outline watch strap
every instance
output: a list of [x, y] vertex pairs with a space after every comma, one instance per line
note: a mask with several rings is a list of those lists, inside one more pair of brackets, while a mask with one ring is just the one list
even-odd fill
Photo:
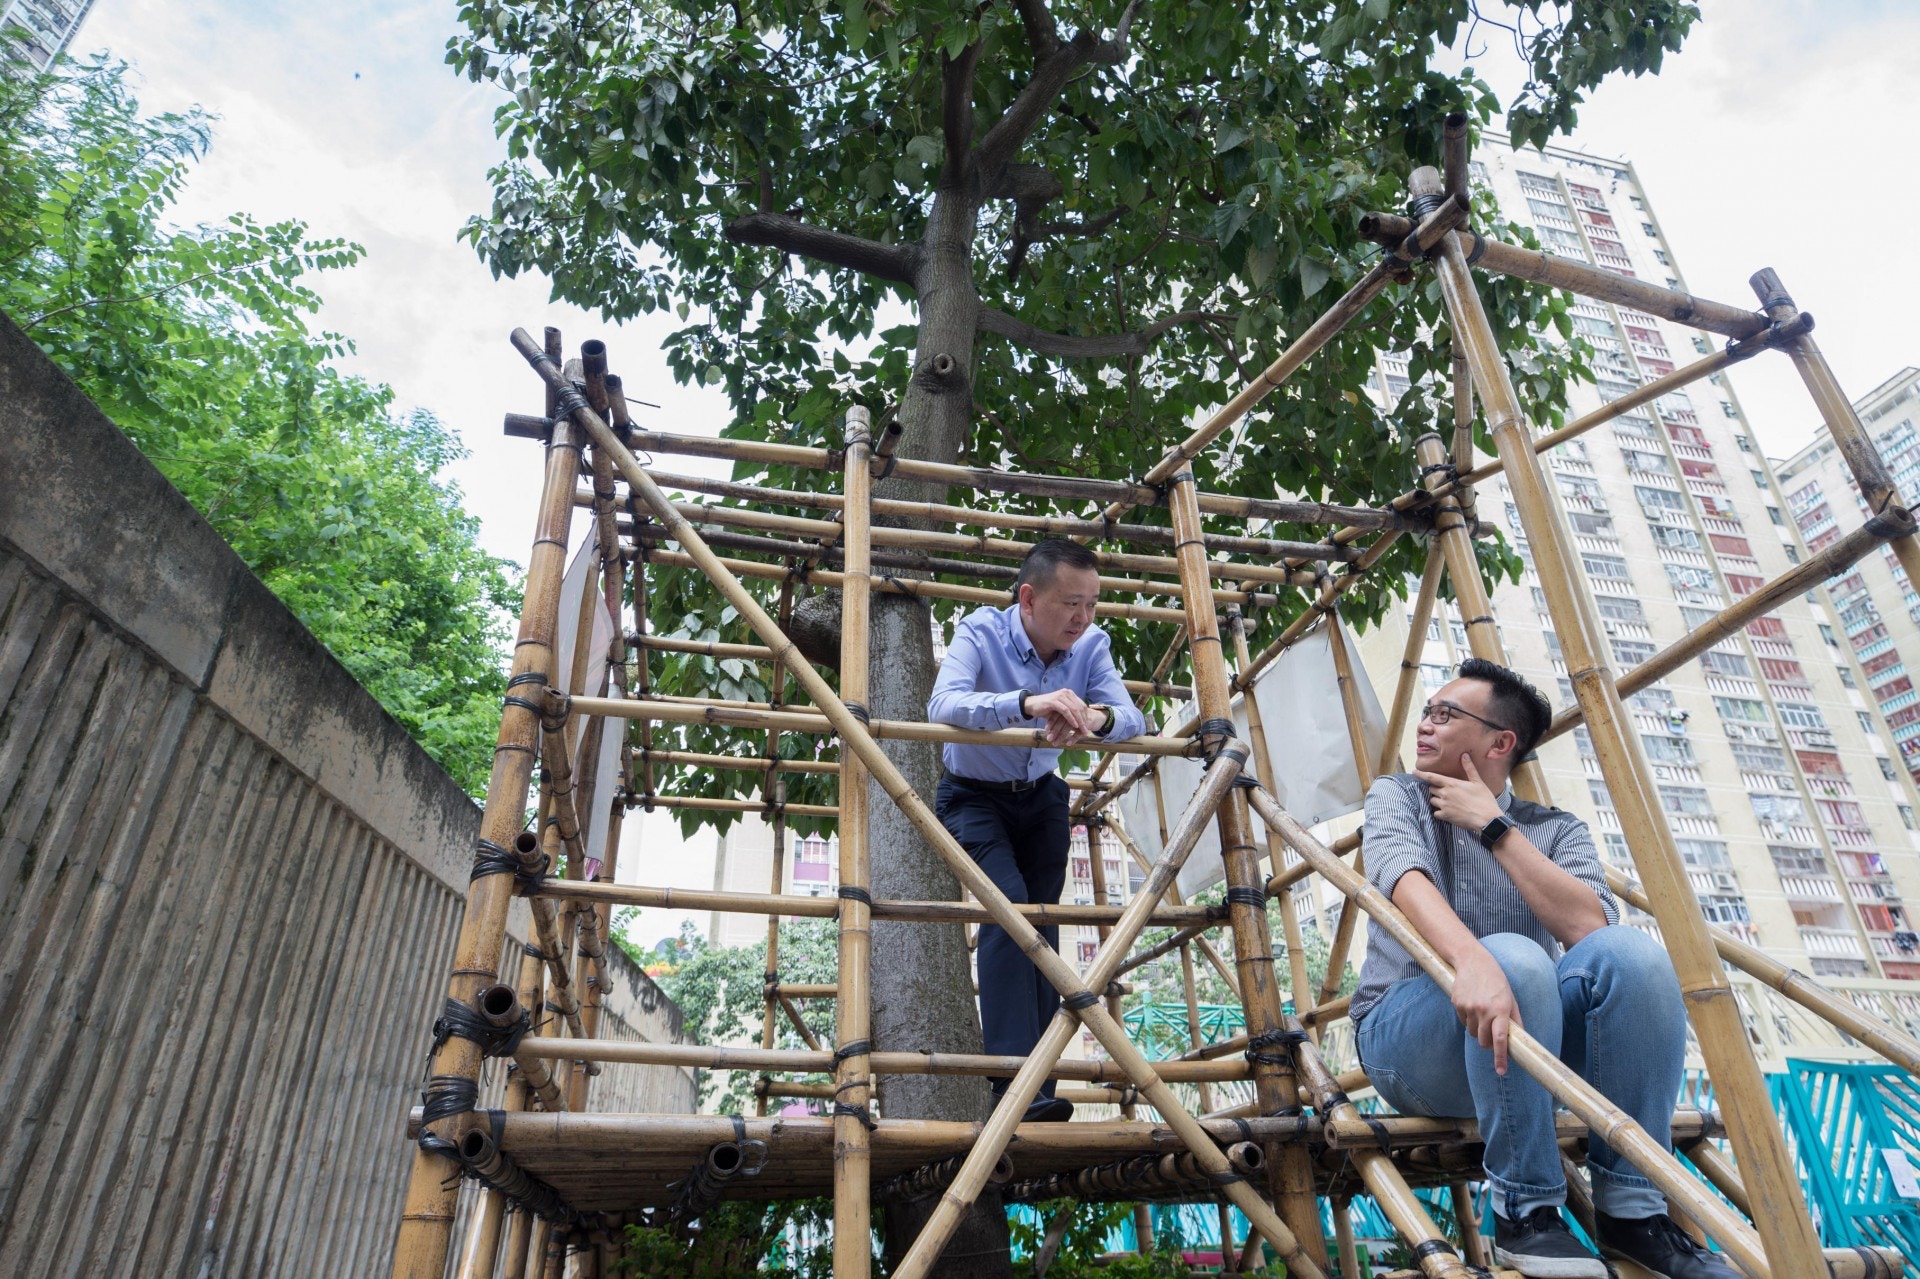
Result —
[[1479, 832], [1479, 840], [1490, 852], [1494, 847], [1507, 833], [1516, 828], [1517, 824], [1511, 817], [1503, 813], [1492, 820]]

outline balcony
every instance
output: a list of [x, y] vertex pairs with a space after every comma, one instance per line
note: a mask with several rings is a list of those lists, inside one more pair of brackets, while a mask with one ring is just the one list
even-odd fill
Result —
[[1865, 956], [1857, 935], [1850, 930], [1827, 928], [1801, 927], [1799, 931], [1803, 945], [1810, 956], [1864, 960]]
[[1656, 781], [1663, 782], [1698, 785], [1702, 784], [1702, 776], [1698, 768], [1693, 766], [1666, 762], [1652, 762], [1651, 767]]
[[1823, 902], [1838, 902], [1842, 900], [1838, 885], [1829, 877], [1782, 876], [1781, 882], [1786, 898], [1790, 901]]
[[1677, 835], [1718, 836], [1722, 833], [1716, 818], [1681, 815], [1668, 813], [1667, 818], [1670, 829]]
[[1737, 519], [1707, 515], [1702, 515], [1702, 524], [1706, 532], [1740, 536], [1745, 532], [1743, 524]]
[[1576, 533], [1575, 538], [1576, 545], [1579, 549], [1602, 554], [1619, 554], [1621, 546], [1617, 539]]
[[1759, 685], [1752, 680], [1709, 673], [1706, 677], [1706, 685], [1711, 692], [1723, 695], [1757, 699], [1760, 695]]
[[1788, 641], [1750, 637], [1750, 641], [1757, 656], [1775, 658], [1792, 659], [1796, 657], [1796, 651]]
[[1708, 448], [1678, 441], [1673, 441], [1671, 446], [1676, 457], [1684, 459], [1710, 463], [1713, 459], [1712, 451]]
[[1664, 546], [1659, 546], [1658, 551], [1663, 562], [1704, 569], [1711, 567], [1708, 557], [1701, 552]]
[[1791, 777], [1783, 774], [1753, 772], [1742, 770], [1741, 775], [1742, 783], [1749, 792], [1772, 793], [1793, 793], [1795, 788]]

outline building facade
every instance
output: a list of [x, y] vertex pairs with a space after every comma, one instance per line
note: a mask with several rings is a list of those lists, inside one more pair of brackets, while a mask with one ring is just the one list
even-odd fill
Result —
[[[1908, 772], [1920, 777], [1920, 691], [1916, 691], [1912, 673], [1920, 670], [1920, 599], [1890, 548], [1883, 547], [1823, 589], [1837, 628], [1860, 665], [1873, 708], [1884, 718], [1896, 751]], [[1819, 550], [1865, 519], [1866, 508], [1847, 466], [1823, 425], [1811, 443], [1776, 468], [1788, 509], [1809, 549]], [[1915, 491], [1920, 475], [1920, 371], [1910, 366], [1869, 393], [1854, 406], [1903, 494]]]
[[3, 0], [0, 4], [0, 43], [23, 57], [37, 69], [44, 70], [70, 46], [93, 5], [93, 0]]
[[[1816, 593], [1794, 600], [1627, 700], [1681, 855], [1707, 918], [1796, 968], [1830, 979], [1920, 979], [1920, 946], [1907, 907], [1920, 893], [1914, 785], [1872, 689], [1859, 649], [1844, 643], [1825, 600]], [[1809, 551], [1787, 490], [1756, 446], [1732, 387], [1718, 375], [1616, 419], [1544, 455], [1619, 673], [1643, 661], [1800, 561]], [[1565, 150], [1515, 152], [1491, 138], [1474, 167], [1475, 187], [1492, 191], [1506, 217], [1534, 228], [1543, 249], [1665, 287], [1687, 287], [1631, 164]], [[1719, 339], [1629, 308], [1577, 299], [1573, 324], [1593, 350], [1597, 385], [1572, 388], [1573, 413], [1587, 413], [1714, 349]], [[1479, 518], [1498, 524], [1527, 563], [1523, 578], [1493, 591], [1494, 613], [1512, 663], [1562, 708], [1573, 703], [1572, 690], [1524, 533], [1503, 481], [1478, 488]], [[1632, 875], [1632, 862], [1590, 742], [1578, 728], [1538, 752], [1553, 802], [1587, 819], [1607, 860]], [[1431, 624], [1421, 661], [1426, 693], [1439, 686], [1468, 652], [1460, 616], [1443, 603]], [[1402, 610], [1361, 645], [1378, 689], [1393, 688], [1411, 609]], [[1860, 524], [1850, 480], [1823, 480], [1830, 526], [1842, 532]], [[1849, 605], [1866, 596], [1901, 612], [1899, 585], [1840, 591]], [[1405, 388], [1405, 368], [1389, 359], [1378, 372], [1378, 391], [1389, 398]], [[1630, 911], [1630, 921], [1652, 930], [1652, 919]]]

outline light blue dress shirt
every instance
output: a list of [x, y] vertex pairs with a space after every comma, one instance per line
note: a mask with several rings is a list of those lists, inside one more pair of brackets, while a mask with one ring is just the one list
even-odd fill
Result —
[[[1038, 694], [1067, 688], [1091, 704], [1106, 704], [1114, 710], [1114, 724], [1106, 738], [1122, 739], [1142, 734], [1146, 720], [1128, 693], [1112, 661], [1109, 636], [1097, 627], [1089, 627], [1071, 648], [1049, 663], [1043, 662], [1026, 632], [1017, 603], [1004, 609], [981, 608], [967, 615], [958, 626], [935, 683], [928, 708], [928, 721], [974, 730], [1042, 727], [1045, 721], [1019, 715], [1021, 693]], [[949, 773], [982, 781], [1034, 781], [1055, 770], [1061, 751], [1057, 749], [948, 744], [943, 746], [943, 764]]]

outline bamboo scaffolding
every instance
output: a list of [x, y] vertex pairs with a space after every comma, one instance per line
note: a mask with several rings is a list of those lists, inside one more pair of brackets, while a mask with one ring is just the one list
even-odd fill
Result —
[[[1107, 542], [1120, 541], [1156, 546], [1172, 546], [1171, 530], [1164, 526], [1121, 523], [1061, 516], [1035, 515], [875, 497], [870, 504], [876, 517], [925, 523], [1008, 529], [1050, 536], [1081, 537]], [[837, 512], [843, 508], [844, 498], [837, 494], [801, 491], [668, 473], [649, 467], [649, 472], [660, 487], [766, 505]], [[1210, 540], [1216, 549], [1231, 553], [1276, 558], [1296, 556], [1311, 560], [1345, 561], [1354, 558], [1354, 549], [1330, 542], [1304, 542], [1258, 537], [1224, 535]], [[589, 498], [578, 494], [575, 501], [583, 503]]]
[[[1197, 933], [1191, 942], [1209, 961], [1235, 998], [1239, 999], [1237, 974], [1208, 939]], [[1151, 873], [1153, 865], [1126, 832], [1123, 824], [1112, 818], [1105, 818], [1108, 827], [1138, 867], [1145, 873]], [[1168, 897], [1174, 907], [1179, 908], [1183, 905], [1177, 887], [1169, 890]], [[1216, 908], [1200, 907], [1209, 911], [1208, 929], [1217, 926], [1223, 921], [1212, 914]], [[1161, 826], [1162, 848], [1168, 847], [1168, 835], [1163, 816]]]
[[[540, 886], [537, 898], [584, 900], [614, 904], [746, 914], [770, 914], [810, 918], [837, 918], [840, 911], [839, 900], [798, 894], [760, 894], [549, 879]], [[956, 902], [879, 899], [872, 904], [873, 918], [938, 923], [997, 922], [991, 908], [984, 904]], [[1035, 924], [1085, 925], [1116, 924], [1125, 914], [1124, 908], [1095, 905], [1009, 903], [1011, 912]], [[1156, 926], [1219, 925], [1217, 906], [1160, 906], [1153, 911], [1149, 922]]]
[[[872, 545], [913, 551], [969, 554], [1019, 562], [1035, 543], [973, 535], [905, 528], [873, 527]], [[842, 526], [838, 522], [779, 515], [756, 508], [677, 502], [674, 508], [697, 527], [707, 525], [767, 530], [798, 538], [840, 538]], [[1248, 580], [1287, 585], [1312, 584], [1314, 574], [1268, 565], [1213, 561], [1211, 575], [1222, 580]], [[1170, 574], [1177, 571], [1175, 561], [1167, 556], [1114, 552], [1093, 552], [1100, 568], [1129, 572]], [[1358, 557], [1357, 548], [1332, 544], [1272, 541], [1274, 557], [1345, 562]], [[1100, 577], [1101, 590], [1139, 591], [1142, 585], [1127, 578]], [[990, 573], [994, 566], [969, 563], [969, 571]], [[1172, 583], [1153, 583], [1154, 587], [1179, 589]], [[911, 561], [896, 557], [894, 562], [911, 567]], [[816, 548], [815, 554], [827, 553], [828, 548]], [[887, 562], [884, 557], [875, 557], [875, 563]], [[633, 526], [620, 531], [630, 534]]]
[[[819, 708], [805, 712], [777, 712], [713, 701], [676, 702], [657, 700], [574, 698], [570, 700], [577, 713], [613, 716], [644, 721], [690, 723], [813, 734], [826, 737], [839, 731], [830, 717]], [[1046, 746], [1044, 731], [1019, 729], [976, 731], [917, 721], [872, 721], [864, 731], [874, 739], [1042, 748]], [[1193, 748], [1191, 742], [1175, 737], [1150, 736], [1125, 739], [1089, 739], [1075, 744], [1075, 749], [1099, 753], [1125, 753], [1151, 755], [1187, 755]]]
[[[1280, 996], [1274, 973], [1263, 877], [1259, 869], [1244, 792], [1236, 788], [1219, 807], [1217, 820], [1234, 941], [1239, 993], [1251, 1044], [1280, 1030]], [[1268, 1191], [1280, 1218], [1295, 1238], [1301, 1253], [1315, 1269], [1324, 1270], [1329, 1263], [1320, 1230], [1312, 1167], [1304, 1152], [1270, 1147], [1265, 1152]], [[1188, 596], [1187, 632], [1202, 732], [1211, 724], [1227, 735], [1233, 731], [1232, 693], [1214, 609]], [[1168, 500], [1184, 580], [1191, 586], [1205, 586], [1205, 534], [1190, 472], [1180, 472], [1169, 481]], [[1280, 1053], [1254, 1053], [1256, 1097], [1265, 1116], [1295, 1110], [1297, 1085], [1291, 1068]]]
[[[1714, 951], [1671, 833], [1648, 779], [1651, 772], [1605, 660], [1593, 600], [1574, 588], [1580, 574], [1552, 505], [1548, 479], [1531, 447], [1514, 392], [1466, 261], [1466, 249], [1457, 233], [1441, 241], [1435, 268], [1457, 341], [1464, 343], [1505, 476], [1533, 551], [1570, 676], [1637, 867], [1645, 881], [1719, 1100], [1727, 1113], [1736, 1155], [1760, 1211], [1755, 1223], [1770, 1258], [1788, 1274], [1813, 1265], [1819, 1258], [1819, 1244], [1731, 988]], [[1432, 190], [1433, 171], [1420, 169], [1411, 180], [1416, 199]], [[1765, 1263], [1756, 1256], [1747, 1268], [1755, 1273]]]
[[[796, 663], [793, 672], [838, 731], [847, 749], [857, 753], [887, 794], [948, 865], [963, 887], [974, 893], [1063, 995], [1063, 1006], [1072, 1010], [1114, 1058], [1127, 1066], [1135, 1082], [1212, 1172], [1225, 1170], [1223, 1157], [1094, 996], [1082, 1008], [1080, 980], [960, 847], [885, 756], [872, 736], [812, 668]], [[793, 645], [729, 569], [710, 551], [601, 419], [587, 406], [575, 406], [572, 417], [596, 443], [606, 446], [635, 493], [672, 531], [694, 561], [763, 639], [778, 651]], [[958, 1218], [962, 1186], [958, 1183], [947, 1193], [896, 1273], [897, 1279], [917, 1279], [939, 1253]], [[1307, 1255], [1289, 1231], [1258, 1196], [1243, 1185], [1232, 1192], [1236, 1203], [1278, 1243], [1291, 1264], [1312, 1279], [1323, 1279], [1324, 1269]], [[512, 341], [546, 381], [558, 380], [559, 372], [540, 359], [530, 337], [516, 329]], [[1149, 913], [1144, 907], [1128, 931], [1125, 918], [1115, 934], [1120, 952], [1130, 945]], [[989, 1130], [999, 1126], [1002, 1140], [1011, 1133], [1013, 1115], [997, 1115]], [[964, 1192], [975, 1193], [986, 1169], [970, 1169]], [[1009, 1089], [1003, 1111], [1013, 1102], [1025, 1071]], [[1033, 1083], [1018, 1104], [1024, 1107], [1038, 1088]], [[1124, 953], [1107, 961], [1117, 966]]]
[[[871, 917], [867, 807], [870, 789], [859, 753], [849, 750], [841, 755], [840, 898], [838, 968], [840, 988], [836, 1006], [834, 1069], [834, 1266], [837, 1273], [862, 1274], [871, 1268], [870, 1155], [867, 1125], [873, 1094], [869, 1036], [871, 1024]], [[843, 514], [845, 553], [841, 622], [841, 697], [866, 720], [870, 661], [869, 626], [871, 530], [869, 454], [872, 448], [867, 411], [857, 406], [847, 410], [845, 433], [846, 502]]]
[[1390, 707], [1388, 723], [1375, 769], [1375, 776], [1392, 771], [1410, 718], [1414, 691], [1419, 685], [1420, 657], [1424, 649], [1437, 595], [1439, 580], [1445, 569], [1445, 558], [1434, 547], [1429, 547], [1421, 582], [1416, 595], [1407, 638]]
[[[510, 689], [551, 678], [560, 586], [563, 575], [572, 495], [580, 450], [571, 426], [556, 424], [547, 452], [545, 476], [526, 581], [525, 598], [508, 685]], [[457, 1179], [449, 1183], [445, 1157], [421, 1148], [413, 1156], [392, 1268], [395, 1279], [442, 1279], [446, 1267], [458, 1188]], [[484, 845], [511, 850], [523, 823], [540, 717], [529, 700], [528, 706], [505, 705], [480, 828]], [[447, 999], [464, 1004], [498, 979], [495, 967], [504, 941], [507, 910], [513, 894], [512, 876], [486, 873], [470, 882], [446, 992]], [[480, 1044], [452, 1035], [433, 1053], [429, 1075], [476, 1085], [482, 1060]], [[453, 1144], [457, 1120], [447, 1120], [438, 1140]]]
[[[905, 571], [924, 571], [1001, 581], [1008, 585], [999, 589], [883, 575], [876, 589], [928, 599], [945, 599], [1004, 607], [1018, 570], [1013, 566], [939, 559], [908, 553], [874, 554], [874, 566]], [[797, 564], [840, 563], [843, 549], [728, 532], [707, 527], [700, 534], [712, 546], [770, 555]], [[1184, 593], [1175, 583], [1104, 576], [1099, 579], [1104, 592], [1170, 598]], [[1148, 605], [1109, 602], [1098, 604], [1095, 615], [1143, 621], [1176, 622], [1175, 610]], [[676, 539], [660, 526], [646, 525], [636, 530], [638, 545], [649, 548], [648, 555], [665, 566], [693, 567], [680, 552], [650, 549]], [[723, 562], [739, 576], [782, 581], [799, 570], [771, 562], [728, 559]], [[1280, 597], [1247, 589], [1213, 589], [1211, 593], [1217, 604], [1241, 604], [1253, 607], [1273, 607]], [[843, 574], [834, 570], [807, 567], [805, 577], [826, 588], [841, 585]], [[1312, 572], [1288, 572], [1285, 580], [1295, 585], [1312, 585], [1318, 579]]]
[[[1085, 828], [1089, 846], [1089, 866], [1091, 886], [1096, 903], [1112, 904], [1107, 883], [1102, 844], [1103, 823], [1096, 821], [1087, 824]], [[1134, 1219], [1138, 1252], [1151, 1252], [1153, 1247], [1153, 1233], [1150, 1214], [1143, 1205], [1135, 1205]], [[1124, 1015], [1121, 996], [1113, 991], [1111, 984], [1106, 995], [1109, 1016], [1120, 1022]], [[1119, 1106], [1122, 1120], [1135, 1119], [1136, 1107], [1131, 1089], [1123, 1093]], [[1105, 925], [1096, 925], [1096, 935], [1099, 945], [1106, 945], [1112, 929]], [[1127, 971], [1124, 963], [1115, 973]]]
[[[766, 771], [762, 792], [771, 813], [772, 851], [769, 892], [776, 894], [783, 892], [786, 850], [785, 816], [786, 812], [784, 779], [778, 776], [781, 762], [778, 757], [780, 733], [768, 733], [763, 761]], [[780, 995], [778, 976], [779, 952], [779, 916], [769, 915], [767, 925], [765, 988], [762, 1028], [762, 1047], [770, 1050], [775, 1046], [777, 1031], [776, 1005]], [[784, 702], [785, 668], [783, 662], [775, 660], [771, 666], [769, 681], [770, 705], [777, 710]], [[792, 583], [782, 583], [778, 602], [779, 616], [783, 628], [790, 624], [793, 602]], [[756, 1093], [756, 1114], [766, 1114], [766, 1094]], [[821, 764], [822, 769], [837, 772], [837, 765]]]
[[[1375, 776], [1366, 746], [1364, 728], [1353, 666], [1339, 623], [1337, 607], [1328, 613], [1329, 641], [1343, 714], [1362, 794], [1371, 788]], [[1336, 926], [1317, 1003], [1324, 1005], [1333, 999], [1338, 989], [1355, 933], [1358, 916], [1354, 910], [1343, 908]], [[1355, 857], [1354, 870], [1364, 870], [1364, 851], [1363, 847]]]

